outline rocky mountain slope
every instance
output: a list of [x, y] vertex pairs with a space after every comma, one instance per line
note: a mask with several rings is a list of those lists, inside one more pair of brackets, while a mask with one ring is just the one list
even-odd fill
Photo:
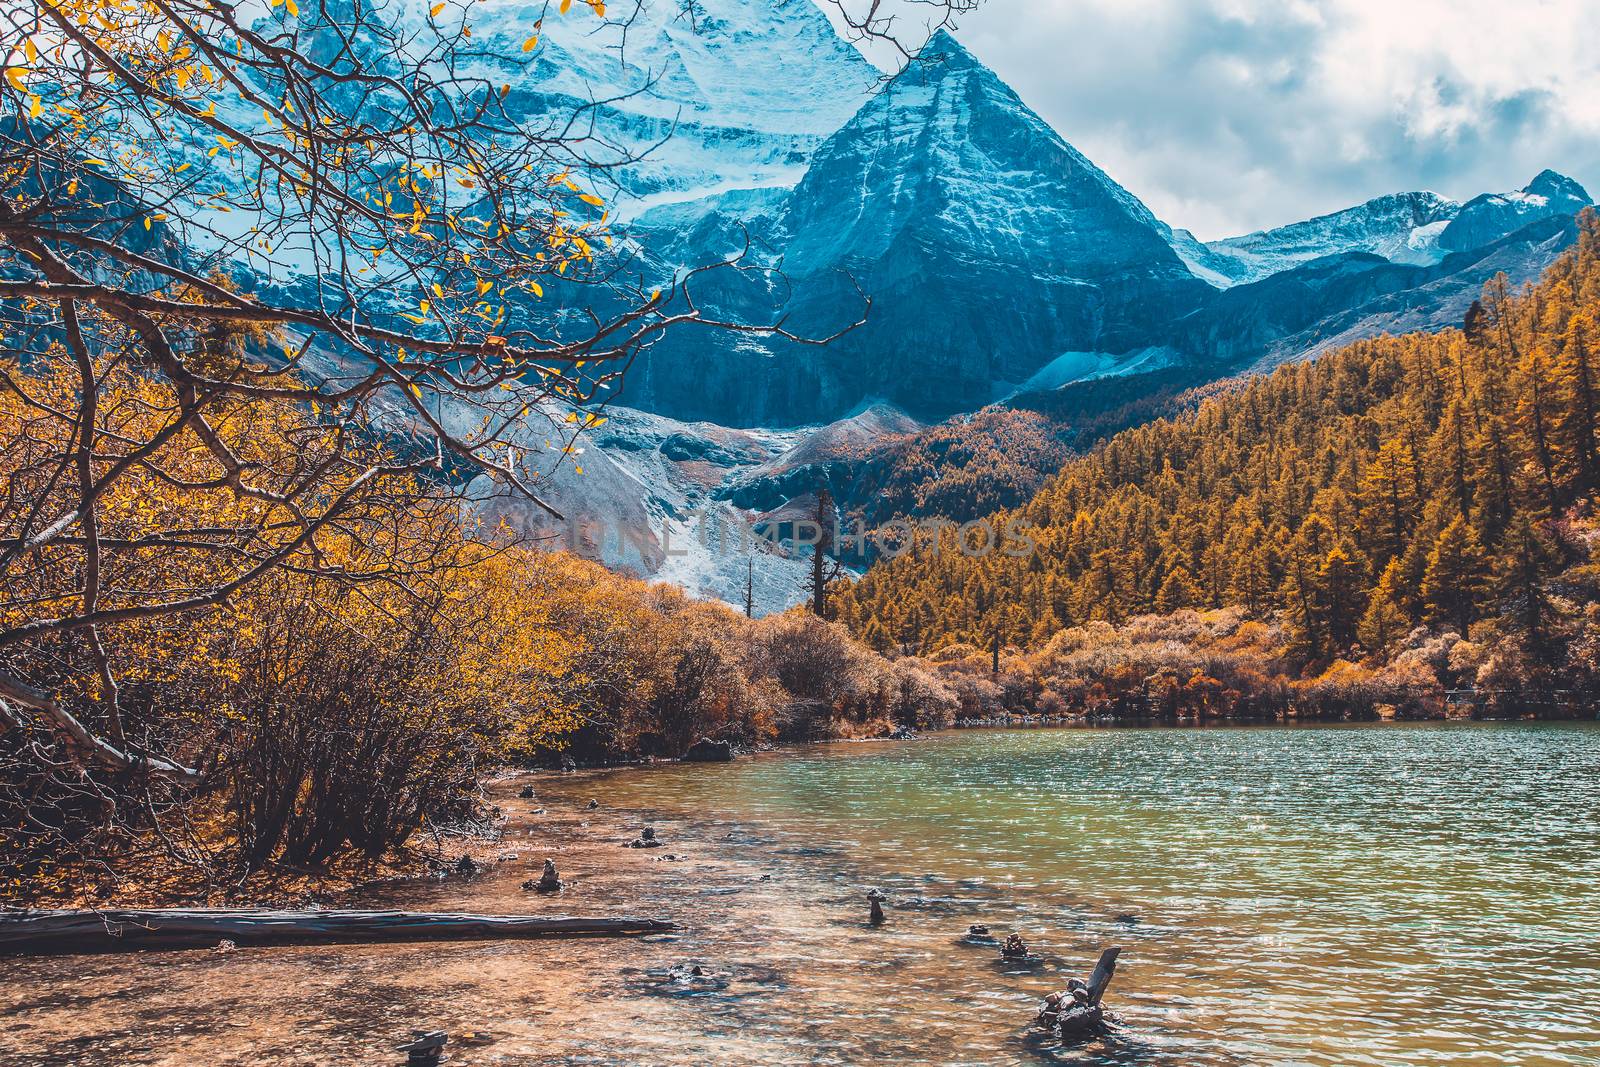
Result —
[[645, 213], [633, 233], [658, 265], [679, 269], [737, 254], [767, 270], [707, 284], [701, 302], [745, 321], [779, 321], [810, 336], [826, 336], [854, 320], [864, 293], [873, 300], [863, 325], [824, 348], [742, 336], [684, 335], [662, 344], [641, 361], [628, 385], [628, 402], [678, 418], [748, 426], [823, 424], [877, 398], [934, 420], [994, 403], [1110, 376], [1204, 379], [1304, 354], [1384, 329], [1435, 329], [1454, 322], [1486, 278], [1503, 269], [1518, 282], [1534, 277], [1562, 246], [1573, 214], [1590, 201], [1578, 183], [1547, 171], [1518, 192], [1480, 196], [1464, 204], [1427, 192], [1393, 194], [1304, 222], [1206, 244], [1157, 220], [1141, 202], [1075, 150], [949, 34], [940, 33], [923, 53], [817, 148], [796, 188], [738, 191]]
[[[768, 315], [785, 315], [790, 329], [821, 337], [848, 323], [860, 289], [873, 298], [865, 325], [824, 348], [739, 342], [688, 354], [681, 346], [661, 345], [631, 385], [635, 402], [682, 417], [714, 419], [741, 425], [827, 420], [877, 396], [931, 418], [974, 409], [1009, 391], [1062, 351], [1093, 351], [1115, 360], [1145, 350], [1210, 291], [1170, 248], [1164, 227], [1140, 201], [1076, 151], [948, 34], [940, 33], [923, 55], [820, 146], [800, 183], [779, 210], [769, 204], [770, 240], [781, 253], [785, 283]], [[749, 313], [749, 297], [721, 291], [716, 297]], [[725, 248], [729, 237], [719, 229], [710, 236]]]

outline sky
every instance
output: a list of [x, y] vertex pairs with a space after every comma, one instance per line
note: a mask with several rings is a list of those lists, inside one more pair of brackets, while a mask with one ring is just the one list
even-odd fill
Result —
[[1169, 222], [1208, 240], [1297, 221], [1391, 192], [1428, 188], [1454, 198], [1520, 188], [1546, 166], [1568, 174], [1600, 194], [1600, 8], [1596, 0], [987, 0], [959, 22], [956, 36], [1068, 140]]

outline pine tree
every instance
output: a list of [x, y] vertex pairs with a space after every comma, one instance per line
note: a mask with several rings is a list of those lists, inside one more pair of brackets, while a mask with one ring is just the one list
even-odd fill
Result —
[[1362, 482], [1363, 523], [1367, 528], [1366, 543], [1374, 560], [1381, 566], [1404, 551], [1418, 510], [1419, 500], [1415, 489], [1418, 469], [1412, 449], [1401, 439], [1392, 438], [1382, 443], [1375, 458], [1368, 466]]
[[1363, 592], [1367, 567], [1341, 543], [1330, 550], [1317, 568], [1315, 602], [1322, 621], [1322, 627], [1334, 649], [1345, 649], [1357, 639], [1357, 624], [1362, 616], [1365, 597]]
[[1358, 635], [1363, 645], [1372, 653], [1381, 655], [1410, 631], [1411, 622], [1403, 599], [1404, 573], [1399, 559], [1393, 559], [1385, 568], [1369, 598], [1367, 607], [1358, 626]]
[[1187, 570], [1180, 566], [1169, 573], [1162, 584], [1156, 599], [1155, 611], [1166, 614], [1182, 609], [1193, 607], [1200, 601], [1202, 594], [1189, 575]]
[[1550, 621], [1554, 612], [1543, 582], [1544, 572], [1551, 566], [1553, 554], [1536, 534], [1531, 523], [1525, 517], [1516, 524], [1508, 540], [1504, 569], [1499, 581], [1499, 593], [1524, 648], [1531, 659], [1542, 666], [1550, 666], [1556, 662], [1559, 652], [1551, 633]]
[[1457, 516], [1440, 534], [1429, 554], [1420, 592], [1433, 621], [1454, 626], [1464, 637], [1480, 612], [1480, 601], [1487, 586], [1488, 568], [1483, 549], [1474, 531], [1462, 516]]

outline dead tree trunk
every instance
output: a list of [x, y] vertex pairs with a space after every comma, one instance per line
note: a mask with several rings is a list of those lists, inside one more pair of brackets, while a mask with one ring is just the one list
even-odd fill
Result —
[[655, 918], [494, 915], [392, 911], [288, 911], [209, 909], [160, 909], [152, 910], [29, 910], [0, 912], [0, 955], [73, 953], [213, 946], [225, 939], [239, 945], [450, 940], [478, 940], [551, 936], [594, 936], [656, 933], [677, 929], [673, 922]]

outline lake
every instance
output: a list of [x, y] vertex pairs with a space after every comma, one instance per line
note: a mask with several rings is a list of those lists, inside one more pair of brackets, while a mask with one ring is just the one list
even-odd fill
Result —
[[[174, 1063], [131, 1035], [136, 1024], [169, 1034], [164, 1047], [217, 1062], [331, 1062], [379, 1048], [410, 1024], [485, 1031], [484, 1046], [459, 1048], [456, 1063], [851, 1063], [1249, 1065], [1555, 1065], [1600, 1063], [1600, 723], [1454, 723], [1290, 728], [969, 730], [908, 742], [805, 746], [738, 761], [540, 778], [538, 802], [505, 800], [520, 855], [483, 879], [400, 887], [384, 900], [422, 907], [668, 914], [685, 924], [685, 933], [645, 940], [273, 949], [28, 961], [21, 969], [38, 994], [0, 993], [25, 1063]], [[1124, 951], [1107, 1003], [1123, 1019], [1117, 1037], [1066, 1050], [1027, 1033], [1037, 1001], [1113, 943]], [[969, 922], [1023, 935], [1044, 961], [1034, 969], [1002, 966], [994, 950], [960, 943]], [[551, 852], [574, 882], [554, 904], [515, 888]], [[875, 885], [890, 896], [884, 927], [867, 927], [864, 891]], [[654, 824], [667, 845], [650, 851], [618, 847], [642, 823]], [[85, 1027], [68, 1060], [39, 1051], [75, 1025]], [[292, 1037], [258, 1024], [252, 1037], [227, 1019], [277, 1014]]]

